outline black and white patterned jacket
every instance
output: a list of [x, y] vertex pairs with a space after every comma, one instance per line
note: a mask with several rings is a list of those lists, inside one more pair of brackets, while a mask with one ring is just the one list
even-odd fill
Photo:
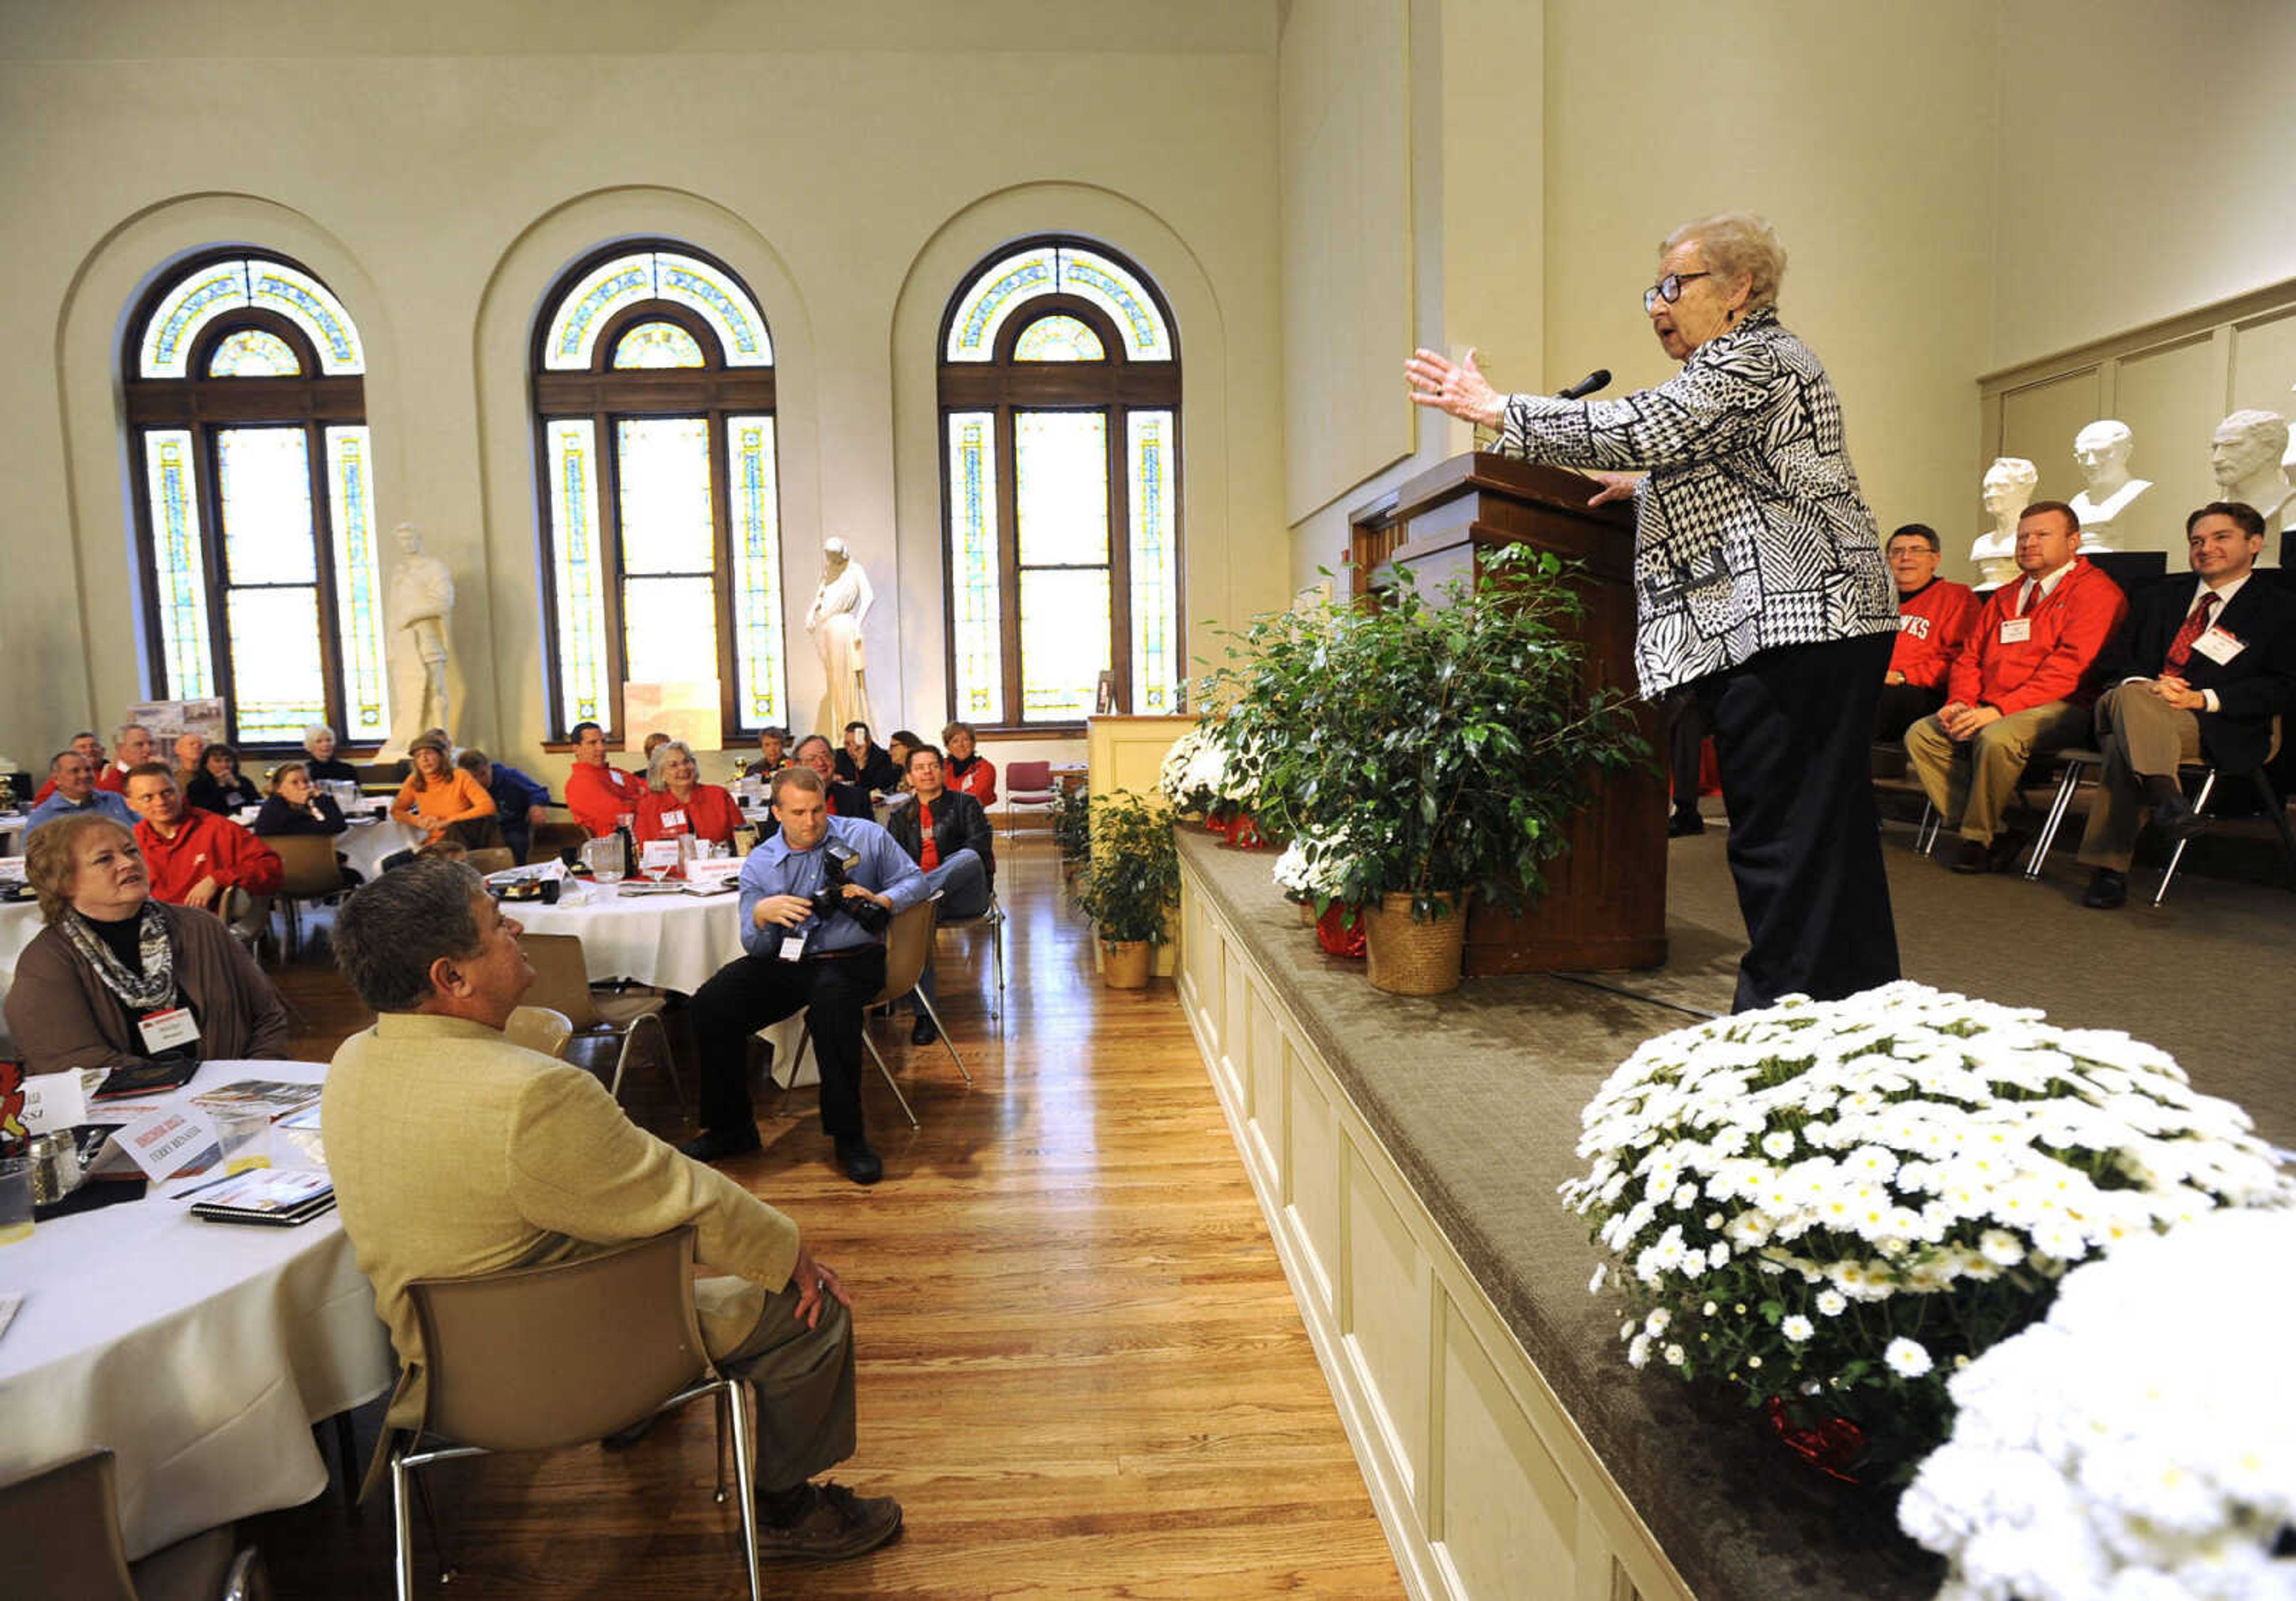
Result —
[[1761, 650], [1897, 630], [1897, 594], [1846, 447], [1840, 401], [1816, 356], [1766, 308], [1698, 348], [1674, 378], [1618, 400], [1568, 401], [1523, 394], [1505, 398], [1499, 450], [1541, 463], [1616, 471], [1650, 470], [1636, 493], [1637, 675], [1645, 699], [1714, 671], [1740, 665]]

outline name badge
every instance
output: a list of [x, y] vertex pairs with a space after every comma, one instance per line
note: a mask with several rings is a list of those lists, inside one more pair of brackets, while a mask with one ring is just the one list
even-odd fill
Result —
[[1999, 643], [2005, 645], [2025, 643], [2030, 639], [2032, 621], [2030, 617], [2005, 620], [2000, 626]]
[[786, 962], [799, 962], [805, 956], [809, 937], [803, 932], [791, 932], [783, 933], [779, 941], [777, 954], [780, 959]]
[[200, 1037], [198, 1025], [188, 1006], [179, 1006], [145, 1014], [140, 1021], [140, 1030], [147, 1053], [154, 1055], [187, 1044], [196, 1043]]
[[2245, 649], [2245, 643], [2219, 627], [2213, 626], [2194, 642], [2194, 651], [2221, 665], [2230, 662]]
[[665, 827], [681, 829], [688, 826], [687, 814], [682, 809], [666, 810], [661, 817], [661, 823]]

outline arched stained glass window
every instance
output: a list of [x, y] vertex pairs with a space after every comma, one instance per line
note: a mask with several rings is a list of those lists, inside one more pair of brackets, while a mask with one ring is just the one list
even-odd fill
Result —
[[997, 727], [1077, 724], [1094, 710], [1100, 675], [1112, 673], [1117, 709], [1138, 714], [1175, 710], [1185, 659], [1178, 600], [1181, 571], [1177, 483], [1180, 363], [1168, 311], [1145, 275], [1099, 245], [1060, 238], [1027, 242], [980, 265], [959, 289], [947, 311], [939, 385], [944, 434], [951, 716]]
[[620, 735], [622, 684], [716, 682], [728, 743], [788, 718], [774, 383], [767, 325], [752, 296], [731, 269], [668, 242], [619, 246], [575, 267], [546, 300], [537, 328], [533, 381], [542, 480], [551, 723], [561, 738], [584, 720]]
[[135, 512], [147, 580], [145, 630], [150, 682], [160, 699], [224, 699], [233, 742], [251, 746], [299, 746], [306, 725], [322, 720], [338, 728], [347, 747], [381, 741], [388, 727], [381, 591], [359, 335], [346, 308], [316, 275], [289, 261], [238, 251], [200, 258], [161, 278], [131, 317], [122, 357], [131, 449], [138, 466]]

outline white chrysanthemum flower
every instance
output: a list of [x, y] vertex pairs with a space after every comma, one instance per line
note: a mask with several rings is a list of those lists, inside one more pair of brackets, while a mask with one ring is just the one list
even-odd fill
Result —
[[1669, 1310], [1661, 1307], [1652, 1310], [1643, 1321], [1643, 1331], [1654, 1339], [1664, 1334], [1670, 1325], [1672, 1314]]
[[1601, 1293], [1609, 1272], [1609, 1263], [1597, 1264], [1588, 1285], [1588, 1293], [1593, 1294]]
[[1819, 1292], [1815, 1300], [1815, 1305], [1820, 1313], [1828, 1317], [1837, 1317], [1846, 1310], [1849, 1303], [1846, 1296], [1839, 1289], [1829, 1288]]
[[1668, 1366], [1679, 1367], [1686, 1363], [1686, 1354], [1683, 1347], [1677, 1343], [1670, 1343], [1666, 1345], [1662, 1352], [1663, 1360]]
[[1784, 1318], [1779, 1326], [1779, 1331], [1786, 1340], [1799, 1343], [1809, 1340], [1815, 1333], [1815, 1325], [1806, 1315], [1795, 1314]]
[[1900, 1377], [1917, 1378], [1929, 1373], [1934, 1365], [1928, 1350], [1917, 1342], [1904, 1336], [1897, 1336], [1890, 1341], [1882, 1352], [1885, 1364]]
[[1629, 1343], [1626, 1359], [1631, 1367], [1639, 1369], [1646, 1366], [1650, 1351], [1650, 1342], [1647, 1336], [1637, 1334]]

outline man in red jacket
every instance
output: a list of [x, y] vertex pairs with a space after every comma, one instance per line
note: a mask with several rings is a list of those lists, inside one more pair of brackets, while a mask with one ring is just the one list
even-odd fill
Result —
[[1940, 538], [1929, 526], [1911, 522], [1894, 530], [1884, 549], [1898, 592], [1899, 627], [1876, 714], [1875, 741], [1900, 741], [1913, 723], [1938, 710], [1945, 698], [1949, 665], [1963, 645], [1982, 602], [1968, 587], [1935, 576], [1941, 554]]
[[283, 884], [283, 866], [277, 854], [244, 827], [217, 814], [187, 807], [172, 770], [163, 762], [144, 762], [128, 771], [124, 798], [140, 819], [134, 831], [149, 874], [152, 896], [164, 902], [201, 907], [224, 917], [244, 933], [258, 933], [268, 919], [269, 898]]
[[1957, 828], [1964, 843], [1950, 866], [1958, 873], [1980, 874], [2012, 863], [2022, 839], [2001, 830], [2000, 817], [2030, 756], [2084, 742], [2090, 728], [2091, 669], [2128, 609], [2123, 593], [2105, 573], [2078, 555], [2079, 521], [2066, 503], [2045, 500], [2028, 505], [2018, 524], [2014, 555], [2021, 578], [1992, 592], [1949, 670], [1946, 704], [1906, 731], [1906, 744], [1913, 771], [1948, 828]]
[[616, 769], [609, 765], [605, 736], [599, 724], [587, 721], [577, 724], [572, 731], [575, 744], [574, 763], [565, 785], [568, 809], [594, 838], [613, 833], [621, 816], [636, 817], [648, 787], [638, 775]]

